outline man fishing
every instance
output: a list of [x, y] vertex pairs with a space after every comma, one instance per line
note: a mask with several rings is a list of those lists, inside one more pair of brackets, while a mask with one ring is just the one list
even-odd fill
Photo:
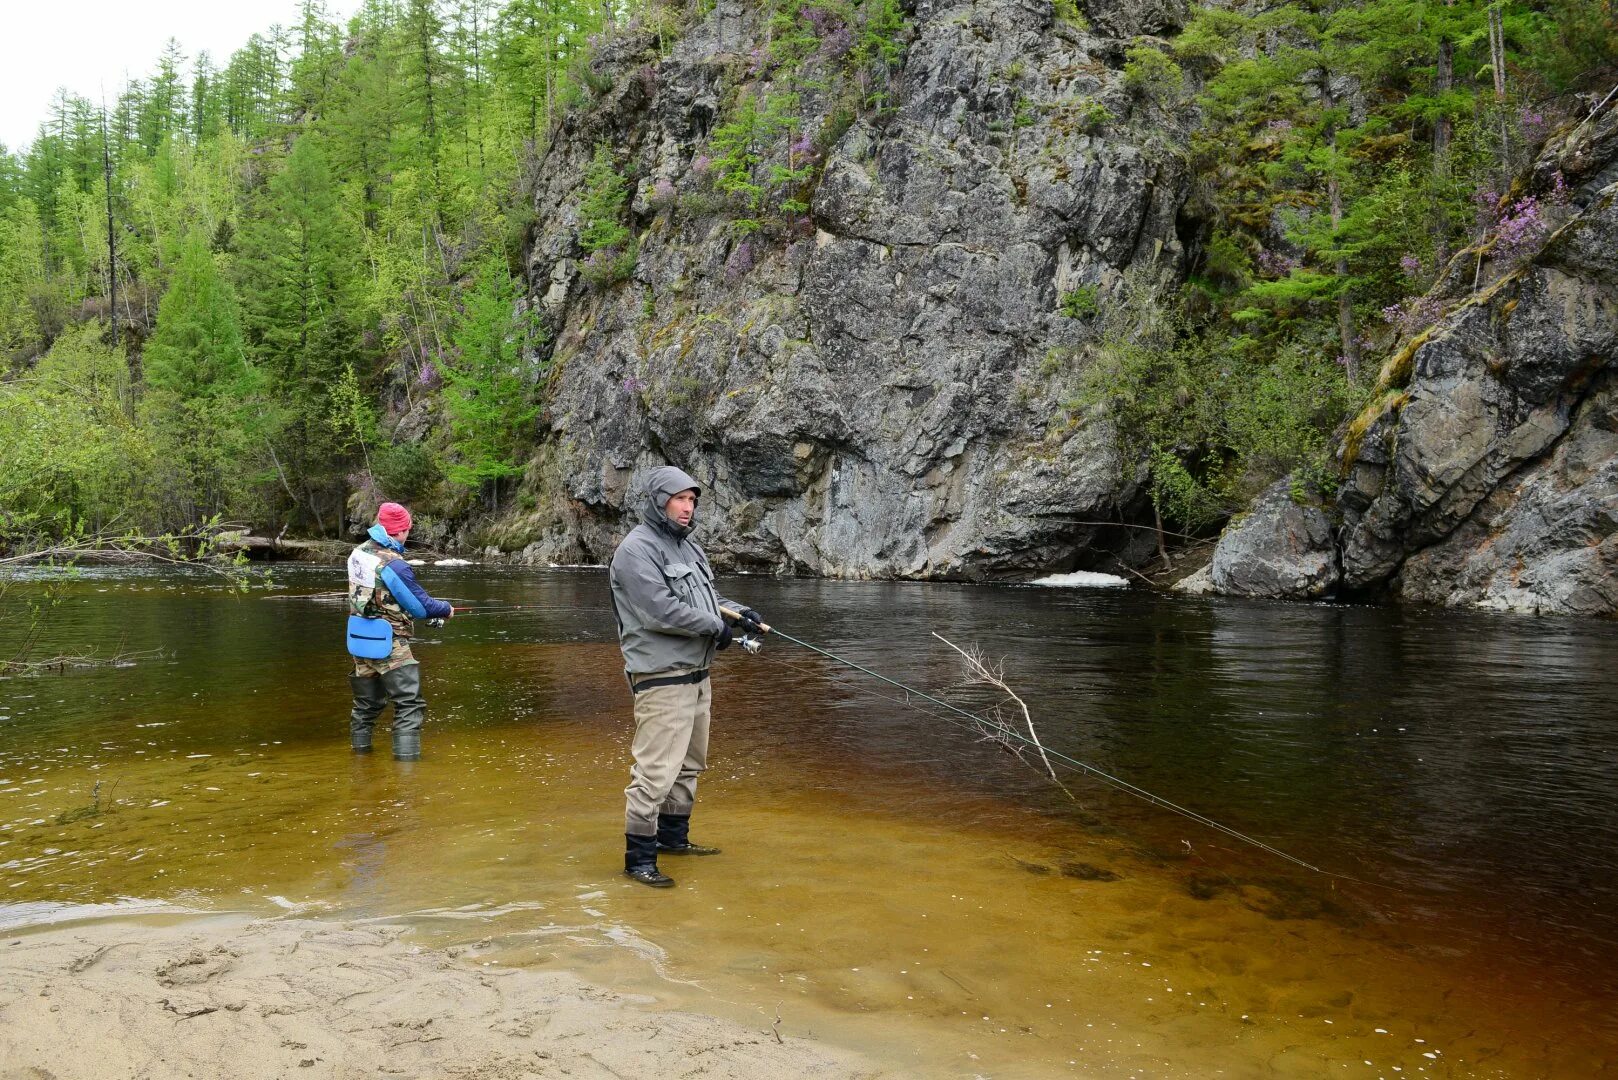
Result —
[[398, 503], [384, 502], [377, 512], [377, 522], [368, 531], [369, 539], [355, 548], [348, 558], [349, 614], [368, 620], [375, 649], [355, 642], [364, 629], [356, 630], [351, 619], [349, 638], [355, 666], [350, 679], [353, 696], [350, 743], [355, 752], [370, 752], [375, 721], [391, 700], [394, 708], [392, 731], [393, 757], [399, 761], [418, 761], [426, 704], [421, 694], [419, 665], [410, 648], [416, 617], [440, 622], [453, 616], [454, 607], [425, 593], [402, 554], [413, 522], [407, 509]]
[[690, 842], [689, 829], [698, 776], [706, 769], [710, 721], [711, 689], [708, 670], [716, 652], [731, 644], [733, 631], [720, 609], [738, 613], [742, 630], [757, 632], [763, 620], [756, 611], [718, 597], [712, 571], [702, 548], [690, 538], [695, 528], [700, 486], [681, 469], [664, 465], [648, 474], [639, 510], [641, 521], [617, 547], [610, 568], [611, 596], [634, 707], [631, 782], [625, 790], [625, 872], [636, 881], [657, 888], [676, 884], [658, 869], [657, 854], [716, 855], [719, 850]]

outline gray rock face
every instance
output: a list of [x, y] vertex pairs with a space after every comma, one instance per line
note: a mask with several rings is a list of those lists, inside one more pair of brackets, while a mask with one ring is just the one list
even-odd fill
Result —
[[[1087, 321], [1060, 314], [1063, 293], [1092, 288], [1103, 306], [1120, 296], [1126, 272], [1136, 281], [1169, 283], [1182, 271], [1173, 222], [1186, 190], [1170, 117], [1137, 117], [1114, 67], [1120, 45], [1055, 22], [1048, 2], [945, 0], [917, 7], [889, 113], [856, 121], [829, 146], [805, 215], [742, 238], [703, 173], [713, 127], [725, 122], [737, 72], [765, 35], [754, 7], [725, 0], [662, 61], [647, 61], [632, 40], [601, 63], [618, 78], [600, 106], [568, 118], [540, 166], [536, 199], [541, 221], [529, 264], [530, 293], [555, 329], [545, 443], [526, 480], [540, 508], [487, 529], [485, 540], [536, 561], [601, 561], [624, 530], [629, 479], [653, 463], [676, 462], [704, 481], [705, 545], [720, 564], [830, 575], [972, 579], [1025, 575], [1086, 565], [1104, 531], [1089, 522], [1115, 520], [1138, 499], [1135, 463], [1122, 461], [1104, 422], [1068, 422], [1072, 354], [1092, 333]], [[579, 277], [578, 204], [583, 170], [597, 141], [606, 139], [635, 178], [639, 259], [632, 281], [599, 290]], [[834, 104], [806, 91], [798, 104], [802, 133], [825, 131]], [[1178, 17], [1174, 4], [1137, 4], [1128, 18], [1144, 25]], [[768, 91], [768, 70], [740, 76], [743, 93]]]
[[1255, 502], [1246, 516], [1222, 535], [1209, 568], [1209, 583], [1216, 594], [1248, 597], [1311, 599], [1324, 597], [1334, 590], [1341, 578], [1330, 520], [1322, 507], [1297, 503], [1292, 495], [1289, 482], [1281, 481], [1267, 489]]
[[1256, 513], [1220, 541], [1212, 580], [1221, 591], [1281, 597], [1318, 596], [1298, 579], [1257, 569], [1296, 552], [1297, 560], [1338, 559], [1345, 590], [1387, 591], [1407, 601], [1549, 614], [1612, 615], [1618, 612], [1618, 383], [1614, 375], [1618, 335], [1618, 179], [1610, 168], [1618, 158], [1618, 115], [1611, 113], [1549, 147], [1534, 175], [1548, 178], [1559, 168], [1575, 186], [1572, 204], [1560, 211], [1561, 225], [1529, 265], [1491, 267], [1479, 292], [1451, 296], [1450, 313], [1391, 360], [1378, 401], [1354, 424], [1343, 452], [1345, 482], [1332, 509], [1341, 522], [1340, 544], [1333, 545], [1329, 532], [1301, 531], [1293, 515]]

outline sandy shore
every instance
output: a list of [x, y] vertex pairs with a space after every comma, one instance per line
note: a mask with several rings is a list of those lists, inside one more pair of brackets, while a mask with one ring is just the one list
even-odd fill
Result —
[[648, 1000], [590, 986], [568, 973], [489, 967], [407, 942], [402, 928], [286, 919], [256, 921], [214, 918], [164, 925], [106, 921], [0, 935], [0, 1080], [216, 1077], [356, 1078], [360, 1077], [549, 1078], [870, 1078], [889, 1075], [850, 1052], [705, 1016], [648, 1009]]

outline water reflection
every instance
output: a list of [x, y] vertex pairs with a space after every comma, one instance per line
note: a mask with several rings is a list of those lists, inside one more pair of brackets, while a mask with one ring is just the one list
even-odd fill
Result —
[[[282, 570], [278, 599], [231, 595], [191, 576], [97, 573], [69, 584], [51, 630], [64, 646], [104, 641], [166, 654], [130, 669], [0, 682], [0, 903], [101, 903], [132, 896], [202, 907], [289, 908], [368, 918], [460, 910], [495, 923], [478, 931], [535, 962], [559, 960], [632, 982], [647, 959], [739, 1002], [793, 995], [808, 1015], [878, 1039], [862, 1017], [915, 1024], [939, 1055], [986, 1054], [1045, 1076], [1082, 1050], [1090, 1071], [1196, 1072], [1195, 1061], [1239, 1071], [1261, 1059], [1309, 1076], [1340, 1059], [1439, 1071], [1432, 1040], [1506, 1075], [1593, 1075], [1614, 1052], [1609, 971], [1618, 954], [1618, 727], [1610, 625], [1354, 608], [1196, 602], [1117, 592], [739, 579], [724, 584], [794, 634], [898, 679], [974, 705], [956, 656], [930, 635], [984, 648], [1028, 701], [1046, 744], [1344, 876], [1318, 876], [1077, 775], [1064, 777], [1078, 802], [958, 721], [827, 659], [774, 640], [757, 659], [728, 654], [718, 675], [714, 764], [699, 812], [726, 857], [676, 868], [683, 887], [662, 900], [619, 884], [617, 807], [627, 765], [628, 706], [600, 573], [423, 569], [435, 592], [524, 607], [452, 623], [421, 647], [429, 709], [425, 761], [412, 771], [343, 750], [347, 708], [338, 613], [320, 597], [341, 585], [338, 571]], [[612, 940], [637, 941], [632, 967], [614, 967]], [[1405, 1026], [1398, 1056], [1382, 1048], [1394, 1019]], [[1011, 1036], [1037, 1031], [1038, 1052]]]

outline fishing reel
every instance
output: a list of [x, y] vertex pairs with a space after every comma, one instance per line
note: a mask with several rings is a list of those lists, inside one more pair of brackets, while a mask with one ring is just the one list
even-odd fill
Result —
[[733, 643], [738, 645], [750, 655], [759, 655], [763, 646], [762, 636], [771, 630], [768, 625], [745, 618], [741, 613], [725, 608], [720, 608], [721, 616], [736, 625], [744, 631], [740, 636], [733, 639]]

